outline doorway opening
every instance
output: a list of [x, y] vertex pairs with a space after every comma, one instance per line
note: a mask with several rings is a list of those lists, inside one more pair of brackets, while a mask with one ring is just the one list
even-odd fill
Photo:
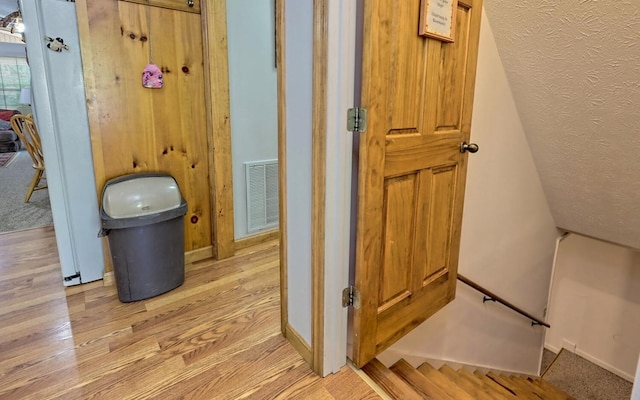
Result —
[[32, 178], [34, 174], [33, 162], [23, 142], [12, 128], [10, 122], [12, 116], [16, 114], [28, 115], [32, 113], [31, 98], [31, 76], [23, 36], [24, 26], [21, 13], [16, 2], [12, 0], [0, 0], [0, 180], [2, 188], [0, 192], [0, 233], [10, 232], [52, 225], [53, 222], [48, 190], [36, 190], [26, 200]]

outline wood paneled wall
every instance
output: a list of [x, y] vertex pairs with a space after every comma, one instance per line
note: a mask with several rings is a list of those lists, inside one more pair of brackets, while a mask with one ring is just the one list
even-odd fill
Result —
[[[228, 110], [213, 116], [216, 99], [208, 99], [210, 87], [208, 73], [212, 68], [202, 54], [208, 54], [208, 43], [203, 43], [203, 31], [207, 32], [207, 19], [196, 12], [187, 12], [170, 8], [171, 2], [165, 1], [160, 7], [115, 0], [86, 1], [77, 0], [78, 20], [83, 56], [83, 64], [97, 189], [100, 194], [106, 181], [120, 175], [142, 172], [167, 172], [175, 177], [188, 204], [188, 211], [185, 217], [185, 251], [211, 249], [210, 255], [215, 253], [216, 218], [221, 215], [233, 224], [233, 207], [218, 210], [216, 206], [216, 179], [223, 175], [221, 186], [227, 188], [225, 195], [231, 197], [231, 155], [216, 158], [213, 152], [215, 142], [212, 131], [217, 118], [226, 124], [226, 128], [216, 133], [230, 142]], [[141, 84], [142, 71], [147, 63], [154, 63], [161, 68], [164, 78], [164, 87], [160, 89], [146, 89]], [[228, 104], [228, 80], [225, 85], [217, 85], [215, 95], [227, 96], [217, 104]], [[221, 226], [233, 243], [233, 226], [225, 221]], [[221, 257], [232, 255], [233, 249], [226, 248]], [[215, 161], [228, 163], [228, 168], [221, 168]], [[226, 205], [233, 204], [225, 198], [219, 202]], [[226, 41], [222, 50], [226, 61]]]

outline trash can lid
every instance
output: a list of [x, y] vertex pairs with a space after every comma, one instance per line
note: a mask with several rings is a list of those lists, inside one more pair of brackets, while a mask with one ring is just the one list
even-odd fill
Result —
[[107, 216], [115, 219], [137, 217], [159, 213], [177, 208], [181, 206], [182, 199], [178, 185], [174, 178], [168, 175], [152, 175], [140, 174], [139, 176], [130, 175], [108, 182], [103, 191], [102, 207], [104, 212]]

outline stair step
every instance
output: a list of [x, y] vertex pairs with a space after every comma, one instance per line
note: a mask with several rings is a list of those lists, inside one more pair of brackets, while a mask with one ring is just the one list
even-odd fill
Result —
[[429, 380], [427, 377], [422, 374], [405, 360], [400, 360], [393, 365], [390, 369], [397, 375], [399, 376], [412, 386], [415, 390], [425, 398], [436, 400], [458, 400], [458, 398], [454, 397]]
[[529, 398], [527, 391], [517, 385], [505, 376], [496, 374], [492, 372], [488, 372], [485, 376], [497, 384], [503, 387], [507, 390], [519, 397]]
[[535, 386], [526, 381], [519, 380], [518, 377], [506, 375], [507, 374], [500, 374], [499, 377], [511, 385], [517, 393], [523, 392], [528, 392], [541, 398], [541, 393], [545, 392]]
[[543, 389], [548, 393], [551, 394], [553, 399], [568, 400], [576, 400], [576, 399], [557, 387], [543, 379], [538, 379], [526, 378], [534, 384]]
[[557, 398], [552, 394], [554, 393], [549, 393], [546, 389], [538, 385], [534, 382], [522, 377], [513, 375], [503, 375], [511, 382], [515, 385], [517, 385], [522, 388], [533, 394], [539, 398], [541, 397], [544, 399], [553, 399]]
[[461, 368], [456, 372], [460, 375], [469, 380], [485, 387], [487, 391], [489, 391], [495, 399], [515, 399], [515, 394], [507, 390], [503, 387], [488, 378], [482, 374], [477, 375], [463, 368]]
[[392, 398], [400, 400], [421, 400], [424, 398], [419, 394], [406, 382], [401, 378], [395, 374], [376, 359], [374, 359], [361, 368], [376, 384], [377, 384], [389, 394]]
[[534, 400], [545, 399], [544, 391], [540, 390], [534, 385], [525, 384], [515, 379], [505, 375], [499, 375], [492, 372], [488, 372], [486, 376], [500, 385], [515, 393], [518, 397], [528, 399]]
[[557, 399], [559, 400], [563, 398], [558, 397], [552, 392], [537, 384], [534, 380], [530, 380], [526, 377], [521, 377], [512, 375], [508, 377], [511, 381], [516, 383], [526, 388], [530, 391], [536, 394], [537, 397], [545, 399]]
[[491, 388], [494, 392], [507, 399], [513, 399], [516, 397], [516, 393], [502, 386], [489, 378], [485, 374], [480, 371], [476, 370], [473, 374], [475, 377]]
[[453, 381], [476, 400], [498, 400], [509, 399], [506, 397], [495, 393], [492, 387], [490, 387], [482, 382], [477, 380], [473, 381], [461, 375], [446, 365], [444, 365], [438, 370], [445, 376]]
[[379, 360], [375, 359], [362, 368], [365, 373], [394, 399], [403, 400], [417, 400], [421, 399], [442, 400], [510, 400], [514, 399], [529, 400], [577, 400], [548, 382], [541, 379], [489, 372], [485, 374], [477, 370], [473, 372], [463, 368], [456, 371], [446, 365], [437, 370], [426, 362], [416, 369], [403, 359], [397, 362], [389, 368], [385, 367]]
[[419, 372], [436, 385], [449, 394], [454, 398], [458, 400], [477, 400], [472, 394], [467, 392], [462, 388], [453, 380], [443, 374], [427, 363], [423, 363], [418, 369]]

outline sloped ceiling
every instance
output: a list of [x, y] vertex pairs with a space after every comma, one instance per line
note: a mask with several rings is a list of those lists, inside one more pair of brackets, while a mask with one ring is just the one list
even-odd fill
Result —
[[554, 0], [485, 0], [484, 4], [530, 146], [557, 226], [566, 230], [640, 249], [640, 1]]

